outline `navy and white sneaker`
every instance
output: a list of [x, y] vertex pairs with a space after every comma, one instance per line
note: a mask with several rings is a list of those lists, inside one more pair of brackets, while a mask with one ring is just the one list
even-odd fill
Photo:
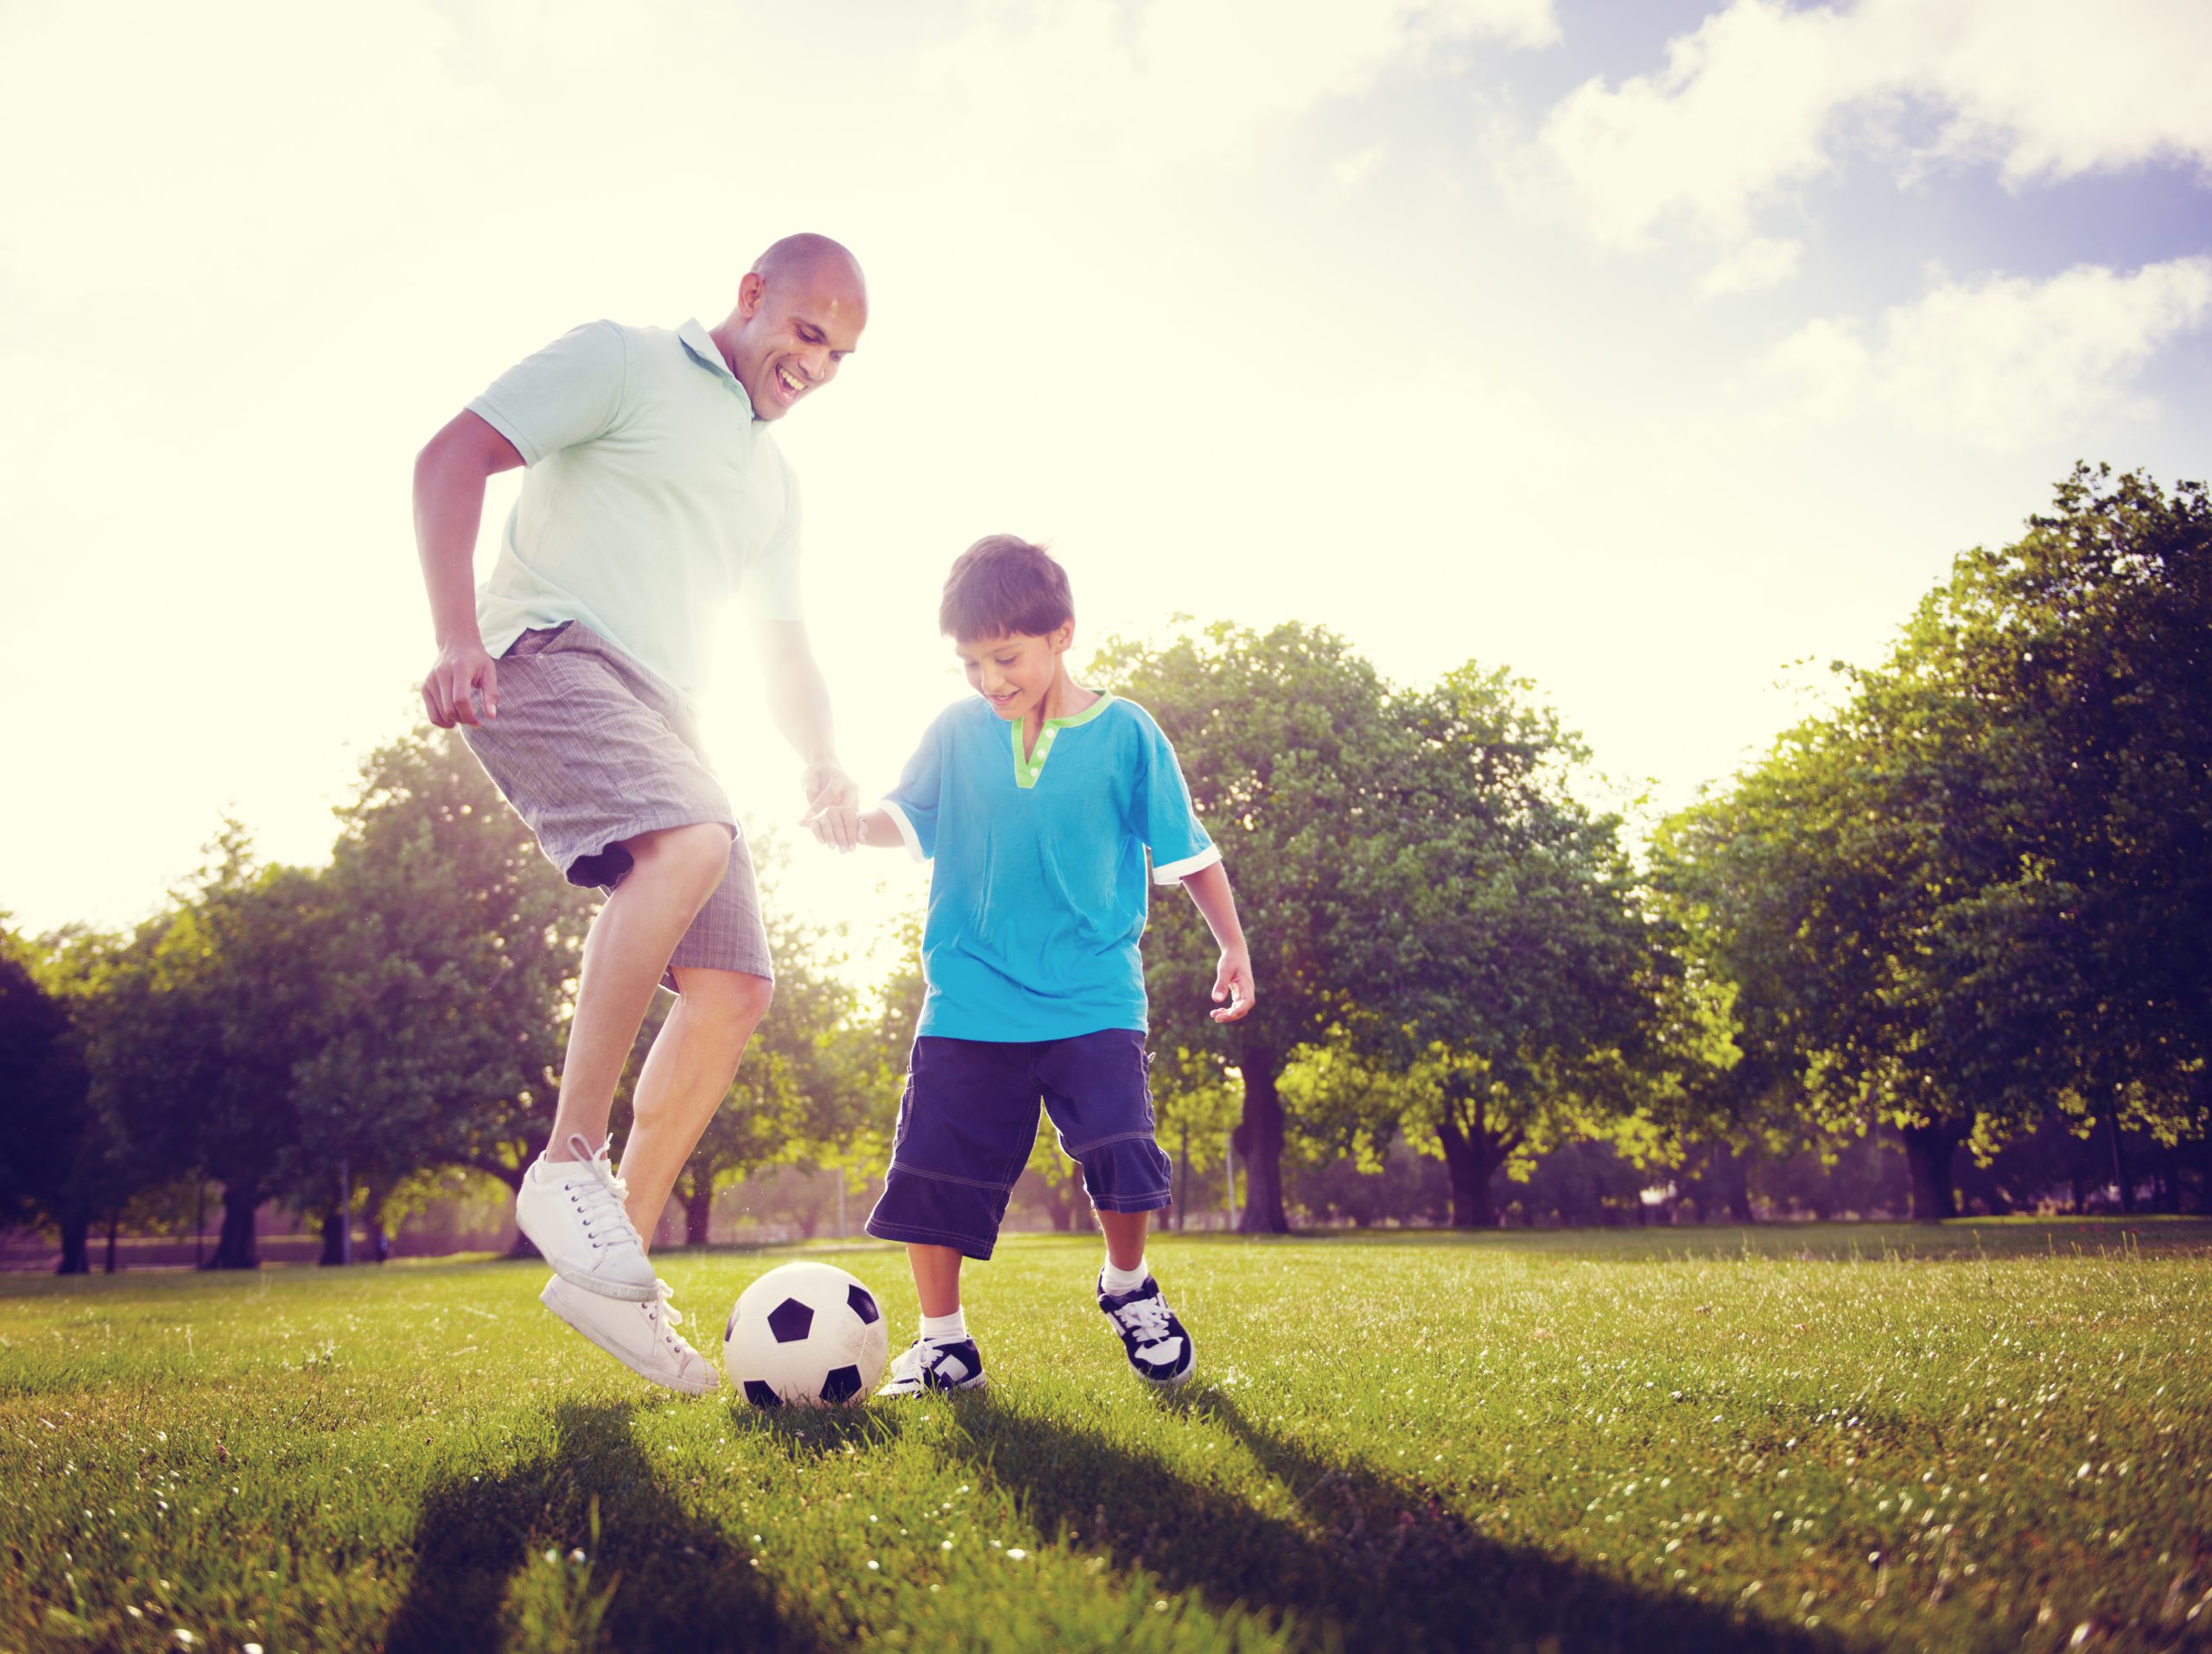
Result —
[[1195, 1368], [1195, 1347], [1186, 1330], [1166, 1303], [1155, 1279], [1148, 1274], [1137, 1288], [1116, 1295], [1104, 1290], [1102, 1275], [1098, 1291], [1098, 1306], [1122, 1339], [1130, 1367], [1147, 1382], [1170, 1388], [1185, 1383]]
[[972, 1338], [944, 1342], [917, 1338], [891, 1365], [889, 1375], [875, 1394], [878, 1398], [912, 1396], [928, 1390], [949, 1392], [981, 1388], [987, 1383], [979, 1352]]

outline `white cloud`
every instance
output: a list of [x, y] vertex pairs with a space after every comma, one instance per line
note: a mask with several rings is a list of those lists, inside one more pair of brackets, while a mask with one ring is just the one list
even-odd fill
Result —
[[1376, 143], [1366, 147], [1356, 153], [1344, 156], [1333, 163], [1331, 169], [1332, 178], [1341, 188], [1354, 188], [1372, 175], [1384, 156], [1386, 145]]
[[1872, 328], [1850, 318], [1815, 320], [1770, 352], [1761, 364], [1767, 374], [1794, 388], [1809, 414], [1835, 419], [1876, 409], [1915, 432], [1993, 450], [2011, 450], [2077, 431], [2101, 415], [2143, 416], [2149, 408], [2130, 394], [2130, 385], [2163, 344], [2212, 318], [2212, 257], [2200, 256], [2145, 266], [2130, 275], [2084, 264], [2041, 283], [2009, 277], [1938, 285], [1917, 302], [1888, 309]]
[[1265, 0], [996, 0], [974, 26], [927, 54], [923, 77], [972, 117], [988, 117], [1011, 143], [1072, 135], [1111, 154], [1149, 164], [1239, 156], [1270, 123], [1369, 89], [1382, 73], [1462, 41], [1488, 40], [1525, 48], [1548, 44], [1560, 37], [1550, 0], [1333, 0], [1325, 7], [1285, 8]]
[[1798, 240], [1754, 238], [1739, 245], [1704, 273], [1698, 284], [1700, 293], [1706, 296], [1721, 296], [1759, 291], [1777, 285], [1796, 274], [1802, 247]]
[[1755, 234], [1760, 215], [1855, 151], [1872, 153], [1905, 177], [1928, 162], [1993, 157], [2012, 183], [2177, 157], [2212, 168], [2212, 99], [2204, 95], [2201, 66], [2212, 60], [2212, 7], [2146, 0], [2107, 0], [2094, 8], [2056, 0], [1869, 0], [1852, 10], [1791, 9], [1777, 0], [1737, 0], [1671, 44], [1664, 69], [1611, 86], [1593, 79], [1556, 104], [1533, 141], [1507, 146], [1501, 166], [1523, 203], [1571, 219], [1603, 244], [1636, 248], [1674, 234], [1735, 243]]

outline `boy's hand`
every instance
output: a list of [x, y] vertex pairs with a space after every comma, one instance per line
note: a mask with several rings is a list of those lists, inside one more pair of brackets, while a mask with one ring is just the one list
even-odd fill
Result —
[[810, 765], [802, 776], [802, 788], [809, 799], [809, 807], [799, 824], [811, 830], [818, 842], [849, 852], [859, 841], [858, 788], [840, 764], [832, 760]]
[[1242, 947], [1224, 950], [1211, 997], [1217, 1003], [1227, 1001], [1224, 1008], [1209, 1012], [1211, 1019], [1220, 1024], [1242, 1020], [1250, 1010], [1256, 996], [1249, 951]]
[[810, 812], [802, 819], [802, 824], [810, 829], [819, 843], [848, 853], [862, 841], [861, 812], [850, 805], [828, 806]]

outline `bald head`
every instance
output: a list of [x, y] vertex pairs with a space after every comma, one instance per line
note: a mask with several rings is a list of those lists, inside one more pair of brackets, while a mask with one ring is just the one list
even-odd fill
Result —
[[864, 306], [866, 300], [865, 277], [855, 257], [843, 245], [827, 236], [804, 232], [783, 238], [772, 245], [757, 258], [748, 273], [757, 275], [771, 285], [785, 283], [804, 283], [820, 277], [849, 283]]
[[868, 315], [865, 279], [850, 251], [827, 236], [803, 233], [783, 238], [766, 249], [741, 281], [738, 306], [713, 334], [728, 365], [752, 401], [756, 418], [779, 419], [802, 398], [831, 381], [843, 359], [855, 349]]

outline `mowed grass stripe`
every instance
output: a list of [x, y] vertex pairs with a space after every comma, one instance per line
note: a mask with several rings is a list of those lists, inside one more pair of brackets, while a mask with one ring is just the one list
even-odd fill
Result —
[[[205, 1646], [290, 1649], [507, 1647], [1323, 1648], [2161, 1648], [2204, 1644], [2212, 1608], [2210, 1224], [2143, 1223], [1332, 1237], [1157, 1238], [1153, 1260], [1200, 1344], [1201, 1377], [1170, 1397], [1138, 1384], [1090, 1297], [1096, 1241], [1022, 1237], [970, 1276], [968, 1307], [995, 1380], [991, 1394], [810, 1416], [665, 1397], [580, 1342], [534, 1301], [543, 1271], [503, 1262], [56, 1280], [10, 1277], [0, 1289], [0, 1648]], [[788, 1251], [671, 1253], [661, 1260], [703, 1349], [741, 1287]], [[896, 1250], [815, 1247], [877, 1288], [899, 1342], [916, 1311]]]

